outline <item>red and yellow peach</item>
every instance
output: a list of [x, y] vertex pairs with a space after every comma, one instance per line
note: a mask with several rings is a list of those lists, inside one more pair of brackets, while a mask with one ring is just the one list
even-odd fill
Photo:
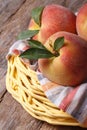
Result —
[[63, 47], [60, 48], [59, 52], [59, 56], [57, 57], [48, 58], [40, 59], [38, 61], [40, 71], [42, 72], [44, 76], [45, 76], [50, 80], [56, 83], [63, 85], [75, 86], [87, 80], [87, 42], [75, 34], [70, 33], [62, 31], [60, 32], [58, 32], [49, 37], [45, 44], [44, 44], [48, 50], [50, 50], [53, 54], [53, 50], [52, 46], [53, 46], [56, 39], [60, 37], [64, 36], [64, 43]]
[[61, 31], [65, 31], [73, 33], [76, 33], [76, 17], [73, 12], [72, 12], [68, 9], [62, 6], [53, 4], [52, 5], [48, 5], [44, 7], [41, 17], [41, 27], [35, 23], [34, 19], [31, 19], [29, 26], [29, 30], [38, 30], [38, 29], [40, 30], [38, 34], [34, 37], [34, 39], [39, 41], [43, 43], [44, 44], [49, 37], [50, 36], [55, 33]]
[[87, 4], [84, 5], [79, 9], [76, 20], [76, 26], [78, 35], [84, 39], [87, 40]]

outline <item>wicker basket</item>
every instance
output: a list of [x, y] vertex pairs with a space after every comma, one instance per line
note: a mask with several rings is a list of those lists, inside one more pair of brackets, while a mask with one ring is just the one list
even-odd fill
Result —
[[6, 79], [6, 84], [7, 90], [8, 90], [11, 95], [12, 93], [13, 98], [17, 100], [23, 107], [26, 111], [34, 117], [40, 120], [46, 121], [47, 122], [51, 124], [58, 125], [78, 126], [84, 127], [76, 121], [76, 120], [66, 113], [59, 109], [47, 99], [42, 90], [39, 82], [36, 75], [36, 72], [32, 70], [22, 62], [18, 56], [11, 56], [8, 60], [8, 67]]

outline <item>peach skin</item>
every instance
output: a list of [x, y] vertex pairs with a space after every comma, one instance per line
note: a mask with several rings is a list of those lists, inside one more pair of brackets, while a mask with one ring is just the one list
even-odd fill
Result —
[[61, 85], [67, 86], [67, 85], [71, 86], [75, 86], [87, 80], [87, 42], [83, 39], [78, 36], [78, 35], [63, 31], [59, 32], [58, 32], [49, 37], [45, 44], [44, 44], [47, 49], [53, 53], [55, 53], [53, 49], [54, 43], [57, 38], [64, 36], [64, 45], [58, 50], [59, 56], [55, 56], [51, 58], [47, 58], [39, 59], [38, 62], [40, 71], [42, 72], [44, 76], [48, 78], [50, 80]]
[[79, 9], [76, 20], [76, 26], [78, 35], [84, 39], [87, 40], [87, 4], [84, 5]]
[[39, 41], [43, 43], [44, 44], [45, 42], [49, 37], [50, 36], [55, 33], [59, 31], [65, 31], [73, 33], [76, 33], [76, 17], [73, 12], [72, 13], [69, 9], [59, 5], [53, 4], [51, 5], [49, 5], [45, 6], [42, 12], [41, 19], [41, 26], [37, 26], [39, 25], [35, 23], [34, 19], [31, 19], [28, 29], [31, 30], [38, 30], [38, 29], [40, 30], [38, 34], [34, 37], [34, 39]]

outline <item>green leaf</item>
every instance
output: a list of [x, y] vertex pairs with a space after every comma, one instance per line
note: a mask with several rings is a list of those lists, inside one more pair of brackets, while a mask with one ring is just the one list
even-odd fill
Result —
[[39, 8], [34, 8], [31, 13], [31, 15], [35, 22], [40, 26], [41, 24], [41, 15], [44, 8], [45, 7], [37, 7]]
[[56, 51], [60, 49], [64, 44], [64, 37], [60, 37], [56, 39], [54, 43], [54, 50]]
[[40, 30], [27, 30], [22, 32], [21, 32], [18, 37], [19, 40], [22, 40], [30, 38], [37, 34], [39, 31]]
[[40, 42], [36, 40], [29, 40], [28, 43], [32, 48], [35, 48], [46, 49], [44, 45]]
[[54, 56], [50, 51], [43, 49], [41, 49], [37, 48], [39, 49], [35, 48], [31, 48], [27, 50], [20, 55], [21, 58], [25, 58], [29, 59], [36, 60], [40, 58], [50, 58]]

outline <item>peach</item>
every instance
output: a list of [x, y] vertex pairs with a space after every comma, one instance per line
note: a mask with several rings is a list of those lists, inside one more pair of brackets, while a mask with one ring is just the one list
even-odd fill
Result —
[[64, 45], [58, 50], [59, 54], [59, 56], [55, 57], [55, 56], [51, 58], [47, 58], [39, 59], [38, 62], [40, 71], [42, 72], [44, 76], [48, 78], [50, 80], [58, 84], [64, 85], [67, 86], [67, 85], [71, 86], [75, 86], [81, 83], [86, 81], [87, 79], [87, 42], [83, 39], [78, 36], [78, 35], [63, 31], [59, 32], [58, 32], [49, 37], [45, 44], [46, 48], [53, 53], [54, 53], [53, 48], [55, 40], [60, 37], [64, 36]]
[[76, 20], [76, 26], [78, 35], [84, 39], [87, 40], [87, 4], [84, 5], [79, 9]]
[[73, 12], [72, 12], [68, 9], [62, 6], [53, 4], [51, 5], [49, 5], [45, 6], [42, 12], [41, 19], [41, 26], [37, 25], [34, 20], [35, 19], [31, 19], [29, 26], [29, 30], [38, 30], [38, 29], [40, 30], [38, 34], [34, 37], [34, 39], [39, 41], [43, 43], [45, 43], [45, 42], [49, 37], [50, 36], [55, 33], [59, 31], [65, 31], [69, 32], [76, 33], [76, 17]]

